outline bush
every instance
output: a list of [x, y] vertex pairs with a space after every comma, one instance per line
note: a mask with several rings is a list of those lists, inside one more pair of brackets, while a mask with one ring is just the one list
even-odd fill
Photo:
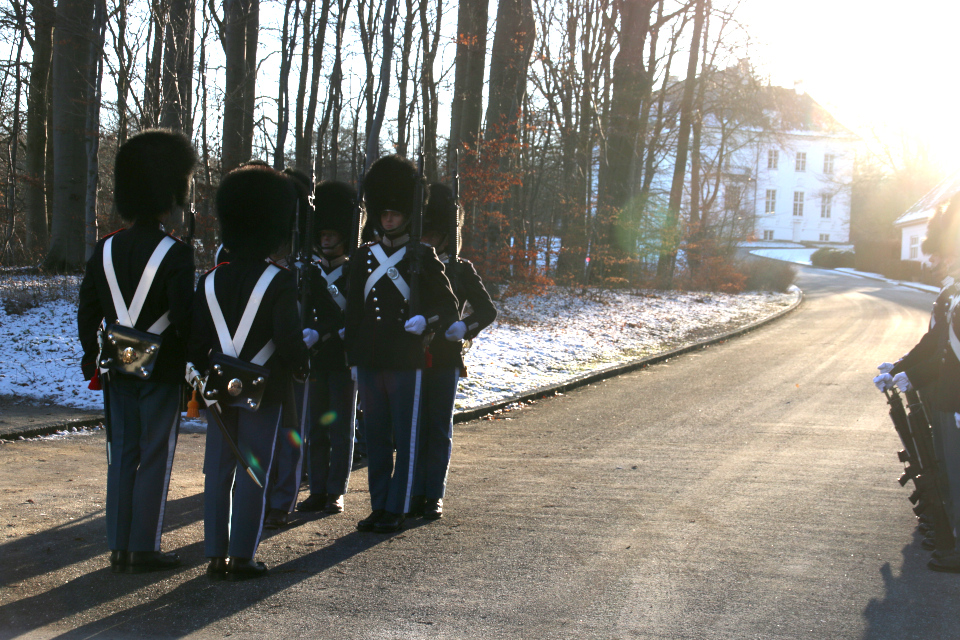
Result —
[[740, 262], [736, 265], [738, 270], [746, 277], [745, 290], [763, 291], [784, 292], [794, 283], [797, 271], [795, 267], [789, 263], [780, 261], [748, 259]]
[[813, 266], [832, 269], [840, 267], [849, 268], [854, 267], [855, 256], [853, 252], [845, 251], [824, 247], [815, 251], [811, 256], [811, 262]]

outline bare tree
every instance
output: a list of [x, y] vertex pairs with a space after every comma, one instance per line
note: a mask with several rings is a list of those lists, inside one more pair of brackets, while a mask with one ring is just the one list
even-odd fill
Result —
[[379, 156], [379, 140], [380, 132], [385, 115], [386, 106], [389, 94], [391, 73], [391, 67], [394, 45], [394, 30], [398, 13], [397, 0], [385, 0], [382, 28], [382, 44], [380, 78], [377, 104], [373, 120], [367, 131], [367, 138], [365, 152], [366, 165], [363, 173]]
[[80, 268], [85, 262], [84, 228], [85, 224], [83, 203], [86, 198], [87, 174], [87, 155], [85, 145], [86, 108], [89, 97], [88, 72], [90, 38], [94, 8], [94, 0], [60, 0], [56, 13], [55, 30], [57, 34], [53, 50], [53, 145], [54, 151], [53, 208], [50, 244], [43, 265], [48, 270], [71, 270]]
[[192, 117], [193, 75], [195, 19], [196, 8], [194, 0], [168, 0], [169, 4], [162, 69], [162, 99], [159, 122], [161, 126], [183, 132], [187, 137], [192, 137], [193, 126]]
[[482, 94], [486, 64], [487, 23], [489, 0], [461, 0], [458, 5], [458, 17], [454, 89], [451, 106], [451, 124], [448, 150], [447, 165], [452, 167], [454, 155], [465, 146], [474, 148], [480, 135], [482, 115]]
[[255, 91], [257, 34], [259, 26], [259, 0], [225, 0], [221, 42], [226, 57], [221, 163], [221, 172], [226, 173], [251, 158], [253, 136], [253, 118]]
[[53, 46], [53, 32], [55, 13], [53, 0], [34, 0], [32, 4], [34, 24], [33, 54], [27, 103], [25, 166], [26, 232], [25, 247], [29, 256], [33, 256], [46, 247], [48, 238], [47, 193], [45, 186], [47, 136], [49, 99], [48, 86], [50, 81]]

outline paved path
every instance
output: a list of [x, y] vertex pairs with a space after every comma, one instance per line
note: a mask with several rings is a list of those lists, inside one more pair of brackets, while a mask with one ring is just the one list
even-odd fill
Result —
[[742, 337], [488, 420], [458, 426], [445, 516], [440, 522], [413, 525], [394, 537], [357, 533], [352, 525], [366, 513], [365, 472], [354, 474], [345, 515], [303, 520], [263, 542], [260, 555], [272, 568], [271, 578], [250, 583], [209, 583], [202, 572], [202, 435], [182, 436], [174, 468], [165, 547], [179, 550], [187, 564], [175, 573], [114, 577], [106, 568], [102, 507], [103, 436], [5, 445], [0, 454], [0, 557], [0, 637], [128, 638], [143, 637], [476, 638], [891, 639], [960, 638], [960, 576], [927, 572], [895, 456], [897, 443], [882, 397], [870, 384], [875, 364], [906, 352], [924, 330], [933, 295], [824, 271], [804, 270], [800, 284], [808, 298], [798, 312]]

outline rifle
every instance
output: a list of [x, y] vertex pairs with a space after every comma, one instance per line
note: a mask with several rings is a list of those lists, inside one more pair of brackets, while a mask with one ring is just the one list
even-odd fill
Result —
[[[356, 198], [354, 210], [354, 215], [351, 227], [351, 233], [352, 237], [346, 239], [348, 251], [347, 253], [348, 257], [352, 254], [355, 249], [359, 247], [362, 241], [364, 222], [363, 210], [362, 206], [363, 198], [364, 174], [362, 173], [358, 176]], [[366, 161], [366, 156], [364, 155], [360, 165], [365, 167]]]
[[908, 464], [900, 480], [902, 486], [912, 478], [917, 489], [911, 497], [912, 502], [918, 503], [914, 510], [916, 514], [927, 513], [932, 518], [936, 549], [946, 549], [953, 548], [954, 540], [945, 505], [943, 500], [944, 494], [941, 488], [930, 425], [920, 398], [916, 391], [905, 392], [909, 413], [904, 409], [902, 399], [897, 391], [894, 389], [886, 394], [891, 407], [890, 414], [896, 429], [906, 448], [898, 454], [900, 459]]
[[461, 247], [459, 199], [459, 148], [455, 154], [455, 161], [452, 179], [452, 190], [454, 210], [448, 222], [448, 232], [449, 278], [454, 292], [458, 291], [458, 285], [460, 262], [459, 254]]
[[410, 317], [421, 315], [420, 279], [422, 264], [422, 242], [424, 191], [423, 187], [424, 173], [424, 153], [421, 135], [421, 147], [418, 155], [417, 172], [417, 179], [415, 187], [414, 207], [410, 227], [409, 253], [410, 275], [411, 279], [410, 286]]

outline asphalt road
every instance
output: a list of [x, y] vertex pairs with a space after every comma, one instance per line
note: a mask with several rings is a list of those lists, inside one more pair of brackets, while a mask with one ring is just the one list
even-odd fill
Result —
[[897, 441], [882, 397], [870, 383], [876, 363], [897, 358], [914, 344], [925, 328], [933, 295], [831, 272], [805, 270], [798, 280], [807, 297], [798, 311], [742, 337], [488, 420], [458, 424], [445, 518], [435, 523], [416, 522], [395, 536], [356, 532], [352, 526], [366, 513], [365, 472], [354, 474], [344, 515], [300, 520], [262, 543], [259, 556], [273, 568], [270, 578], [246, 583], [210, 583], [202, 572], [202, 436], [185, 434], [177, 447], [164, 547], [179, 550], [186, 566], [172, 574], [114, 575], [107, 570], [102, 509], [104, 474], [102, 436], [4, 445], [0, 453], [0, 637], [125, 638], [153, 637], [240, 638], [415, 638], [848, 639], [960, 639], [960, 576], [927, 571], [904, 488], [898, 485]]

